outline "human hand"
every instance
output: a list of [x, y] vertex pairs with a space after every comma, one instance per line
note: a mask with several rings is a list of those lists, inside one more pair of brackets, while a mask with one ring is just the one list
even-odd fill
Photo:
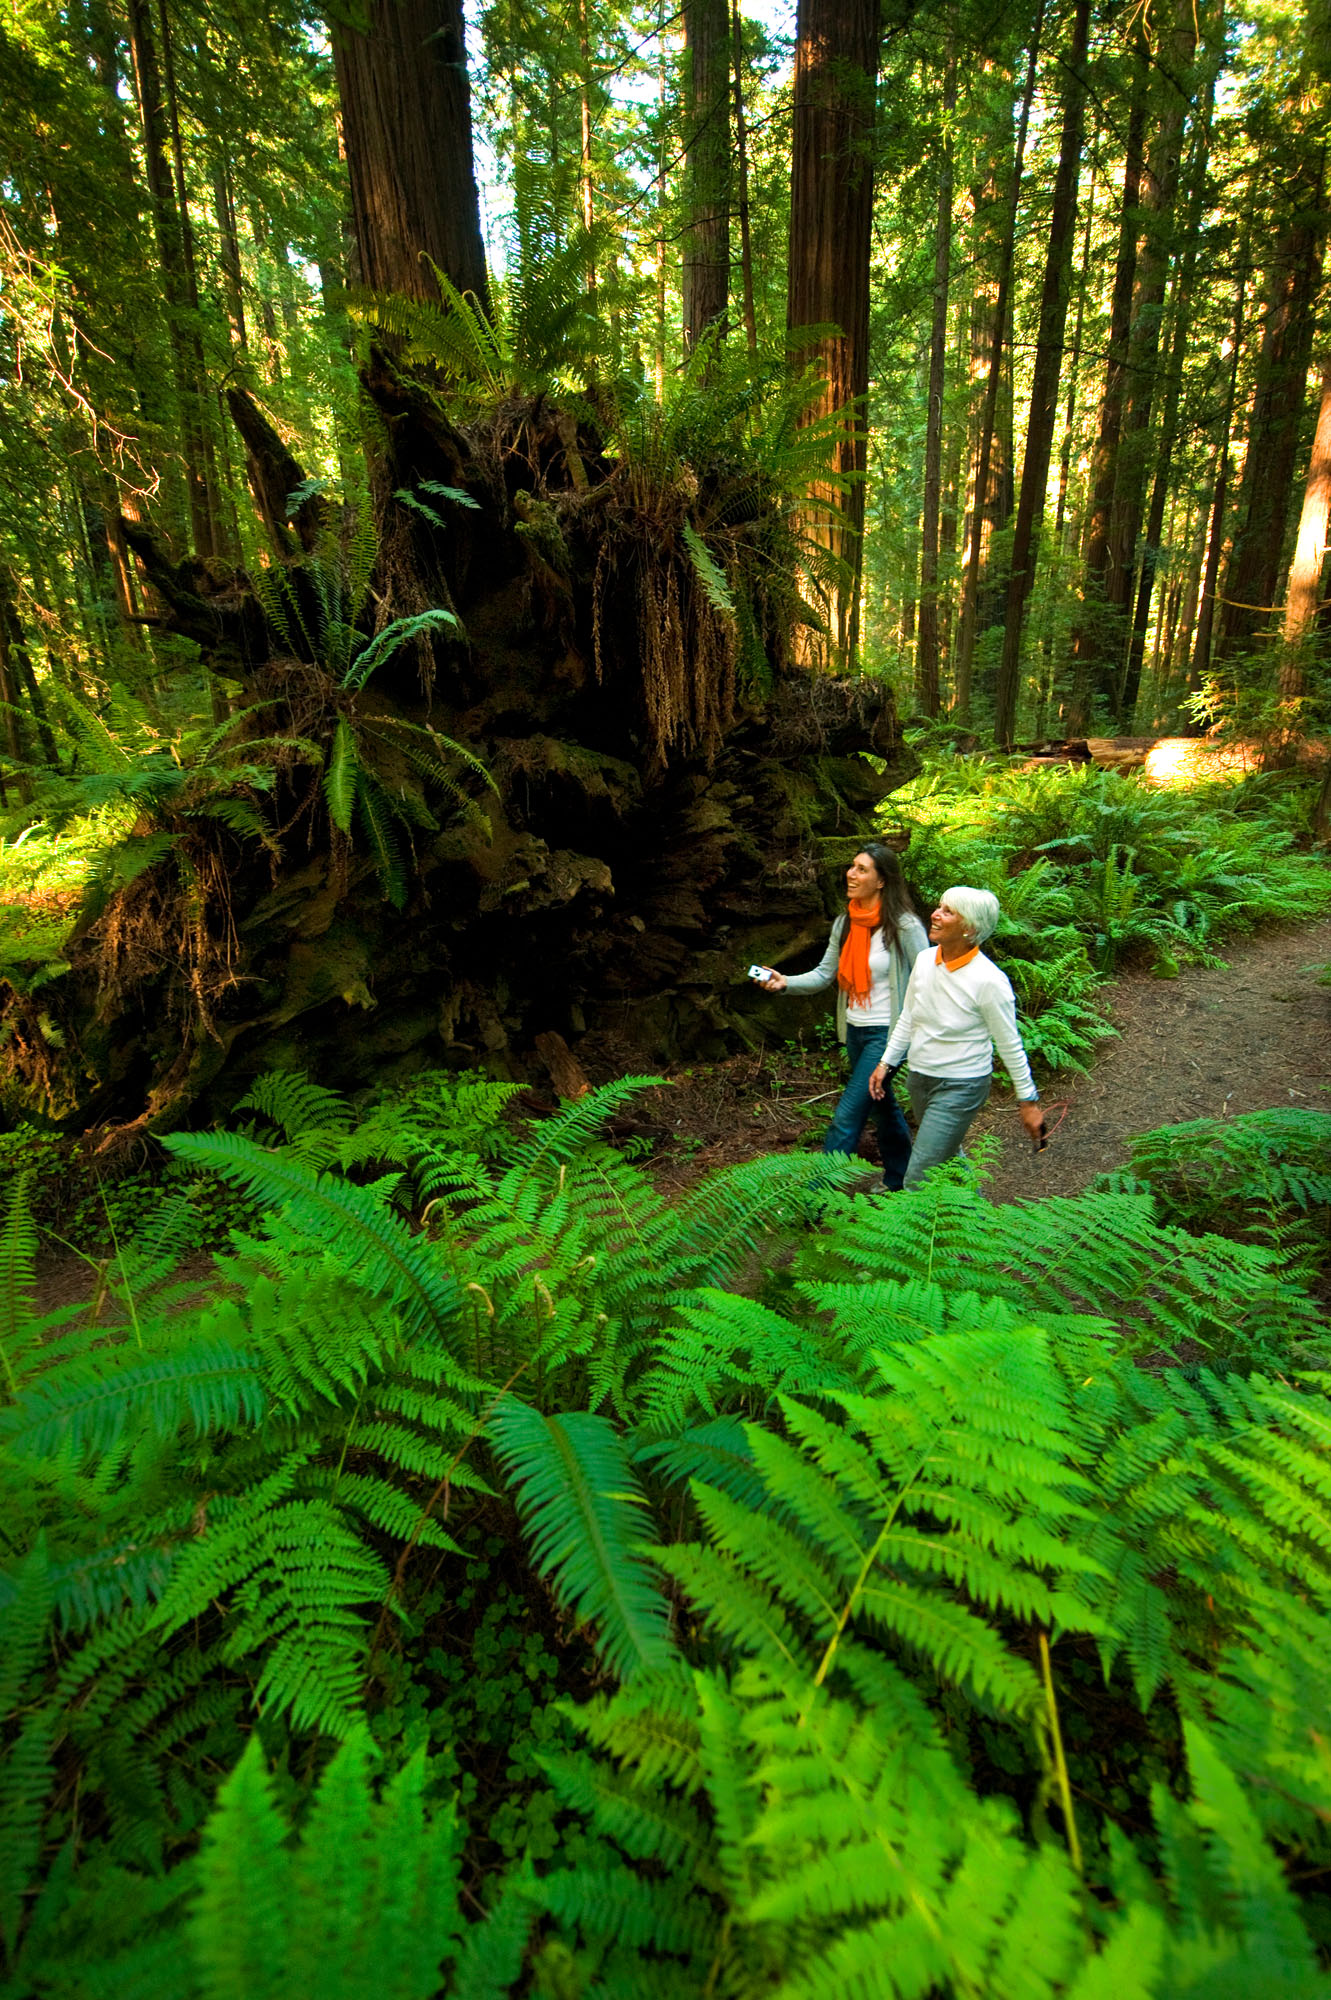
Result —
[[871, 1074], [869, 1081], [869, 1090], [871, 1098], [880, 1102], [885, 1096], [888, 1086], [888, 1075], [886, 1063], [882, 1063], [877, 1066]]
[[778, 995], [785, 992], [787, 983], [786, 978], [778, 972], [769, 969], [766, 977], [763, 981], [759, 982], [764, 990], [772, 994]]
[[1043, 1108], [1038, 1101], [1018, 1102], [1017, 1108], [1028, 1135], [1038, 1151], [1045, 1136], [1045, 1124]]

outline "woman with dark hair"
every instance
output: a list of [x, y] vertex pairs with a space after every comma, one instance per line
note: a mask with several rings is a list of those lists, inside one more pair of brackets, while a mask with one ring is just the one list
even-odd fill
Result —
[[899, 1014], [915, 956], [927, 948], [927, 935], [913, 908], [896, 855], [883, 844], [872, 840], [856, 851], [847, 872], [848, 910], [834, 921], [824, 957], [814, 971], [789, 977], [766, 967], [759, 983], [770, 993], [808, 994], [837, 985], [838, 1033], [845, 1045], [851, 1073], [822, 1146], [825, 1153], [854, 1154], [868, 1118], [873, 1117], [886, 1188], [901, 1189], [911, 1152], [910, 1132], [891, 1092], [873, 1101], [868, 1087]]

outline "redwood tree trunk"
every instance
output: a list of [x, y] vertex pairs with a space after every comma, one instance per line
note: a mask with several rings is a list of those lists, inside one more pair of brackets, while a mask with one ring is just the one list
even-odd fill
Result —
[[996, 691], [995, 730], [1001, 744], [1010, 745], [1014, 731], [1025, 615], [1034, 576], [1039, 526], [1043, 513], [1057, 404], [1071, 272], [1083, 130], [1090, 0], [1077, 0], [1064, 69], [1064, 103], [1048, 245], [1042, 287], [1026, 445], [1007, 594], [1003, 648]]
[[1223, 548], [1229, 474], [1231, 437], [1238, 370], [1245, 329], [1245, 301], [1247, 241], [1240, 248], [1239, 282], [1233, 322], [1229, 377], [1224, 411], [1202, 589], [1189, 680], [1191, 691], [1198, 691], [1210, 664], [1220, 564]]
[[1008, 310], [1025, 148], [1035, 87], [1040, 39], [1043, 25], [1044, 0], [1039, 1], [1029, 49], [1027, 75], [1022, 100], [991, 331], [985, 392], [981, 411], [975, 475], [975, 506], [959, 616], [955, 670], [955, 705], [962, 720], [968, 720], [973, 654], [978, 625], [983, 516], [987, 501], [1007, 330]]
[[741, 244], [741, 268], [743, 309], [747, 343], [751, 353], [757, 353], [757, 336], [750, 220], [747, 122], [744, 88], [744, 57], [742, 23], [738, 0], [733, 0], [731, 13], [738, 208]]
[[[1157, 86], [1164, 95], [1148, 157], [1142, 208], [1143, 236], [1139, 256], [1128, 367], [1126, 401], [1110, 527], [1110, 554], [1106, 577], [1106, 598], [1113, 610], [1120, 638], [1127, 627], [1144, 501], [1151, 422], [1156, 400], [1159, 352], [1174, 234], [1174, 214], [1181, 167], [1183, 130], [1194, 51], [1192, 0], [1182, 0], [1171, 34], [1163, 43], [1164, 65]], [[1115, 688], [1115, 711], [1120, 718], [1130, 712], [1127, 684], [1131, 666], [1120, 657], [1121, 680]]]
[[1073, 646], [1075, 664], [1069, 731], [1080, 734], [1087, 727], [1092, 699], [1097, 694], [1112, 704], [1116, 692], [1119, 622], [1109, 611], [1116, 595], [1112, 569], [1111, 520], [1127, 386], [1129, 347], [1140, 224], [1139, 208], [1147, 102], [1145, 50], [1134, 51], [1134, 78], [1127, 133], [1119, 233], [1099, 431], [1091, 469], [1092, 498], [1084, 561], [1084, 604]]
[[1280, 671], [1280, 693], [1289, 700], [1304, 694], [1306, 675], [1296, 649], [1313, 628], [1319, 605], [1322, 567], [1326, 551], [1328, 519], [1331, 508], [1331, 358], [1323, 361], [1320, 405], [1287, 593], [1283, 635], [1287, 652]]
[[191, 274], [172, 170], [169, 111], [147, 0], [128, 0], [127, 28], [144, 141], [144, 161], [164, 292], [178, 406], [191, 539], [196, 552], [204, 557], [213, 553], [212, 513], [205, 470], [205, 443], [202, 416], [202, 359], [192, 315]]
[[333, 41], [361, 280], [369, 289], [427, 300], [439, 297], [427, 256], [460, 291], [473, 293], [487, 315], [490, 307], [473, 160], [470, 91], [466, 68], [461, 0], [368, 0], [363, 33], [335, 19]]
[[1130, 723], [1139, 692], [1145, 643], [1178, 430], [1184, 366], [1190, 327], [1216, 83], [1216, 65], [1211, 65], [1195, 132], [1181, 259], [1176, 273], [1172, 311], [1173, 322], [1152, 494], [1145, 534], [1121, 708], [1122, 716]]
[[946, 382], [947, 330], [953, 199], [953, 150], [952, 121], [956, 103], [955, 56], [949, 49], [943, 96], [944, 137], [941, 150], [937, 197], [936, 232], [924, 475], [917, 662], [917, 695], [923, 713], [936, 717], [940, 707], [938, 572], [942, 480], [943, 408]]
[[1288, 207], [1268, 271], [1265, 316], [1239, 504], [1240, 521], [1227, 574], [1216, 649], [1217, 659], [1243, 649], [1272, 618], [1282, 562], [1286, 520], [1295, 477], [1326, 220], [1321, 210], [1325, 156], [1319, 151], [1301, 159], [1284, 192]]
[[862, 405], [868, 389], [869, 286], [873, 187], [872, 139], [880, 40], [877, 0], [799, 0], [795, 59], [787, 318], [790, 329], [830, 323], [839, 330], [803, 352], [821, 368], [825, 386], [807, 419], [838, 411], [843, 417], [831, 469], [854, 477], [848, 493], [815, 487], [803, 529], [845, 565], [844, 579], [832, 592], [829, 648], [812, 645], [808, 628], [801, 628], [809, 663], [848, 666], [857, 648], [866, 448]]
[[710, 327], [724, 321], [728, 304], [730, 253], [730, 187], [729, 76], [730, 37], [727, 0], [685, 0], [683, 12], [685, 45], [686, 205], [682, 277], [683, 334], [686, 350], [691, 349]]

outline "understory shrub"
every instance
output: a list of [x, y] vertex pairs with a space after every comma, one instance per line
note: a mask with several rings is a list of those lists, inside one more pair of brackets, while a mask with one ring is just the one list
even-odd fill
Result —
[[[503, 1097], [435, 1079], [362, 1119], [294, 1079], [264, 1079], [251, 1096], [251, 1131], [171, 1137], [173, 1158], [245, 1192], [261, 1219], [233, 1235], [208, 1298], [174, 1280], [169, 1227], [132, 1245], [133, 1289], [112, 1272], [108, 1315], [32, 1313], [34, 1227], [17, 1180], [0, 1240], [0, 1939], [8, 1993], [60, 2000], [546, 1996], [978, 1996], [1325, 1996], [1331, 1793], [1322, 1722], [1331, 1608], [1327, 1379], [1298, 1366], [1318, 1314], [1275, 1250], [1163, 1221], [1142, 1190], [992, 1208], [963, 1164], [906, 1196], [854, 1200], [838, 1163], [774, 1156], [713, 1174], [673, 1207], [598, 1134], [642, 1079], [600, 1089], [528, 1133], [498, 1129]], [[1186, 1340], [1206, 1366], [1160, 1366]]]
[[1121, 1192], [1150, 1192], [1162, 1217], [1192, 1230], [1213, 1231], [1235, 1239], [1265, 1244], [1289, 1262], [1308, 1264], [1314, 1269], [1327, 1262], [1331, 1235], [1331, 1113], [1276, 1107], [1227, 1119], [1203, 1119], [1160, 1128], [1130, 1142], [1128, 1167], [1100, 1177], [1098, 1186]]

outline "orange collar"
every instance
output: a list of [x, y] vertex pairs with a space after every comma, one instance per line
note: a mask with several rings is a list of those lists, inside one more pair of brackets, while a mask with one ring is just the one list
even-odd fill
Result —
[[950, 962], [945, 960], [941, 946], [936, 947], [935, 965], [941, 965], [950, 972], [956, 972], [963, 968], [979, 955], [981, 947], [977, 944], [961, 957]]

